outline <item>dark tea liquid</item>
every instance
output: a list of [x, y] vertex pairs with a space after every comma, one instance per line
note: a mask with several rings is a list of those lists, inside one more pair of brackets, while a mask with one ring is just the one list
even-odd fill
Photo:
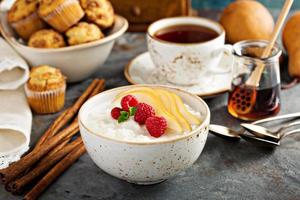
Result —
[[[274, 115], [278, 113], [280, 109], [280, 85], [278, 84], [269, 88], [260, 89], [253, 91], [253, 88], [246, 88], [250, 86], [240, 85], [233, 85], [232, 91], [229, 93], [228, 108], [229, 113], [235, 117], [246, 120], [256, 120], [264, 118], [268, 116]], [[255, 91], [255, 98], [251, 96]]]
[[158, 39], [170, 42], [177, 43], [199, 43], [208, 41], [218, 37], [219, 34], [215, 31], [209, 28], [203, 26], [197, 25], [193, 25], [185, 24], [187, 25], [182, 25], [170, 26], [157, 31], [154, 35], [154, 37], [158, 38]]

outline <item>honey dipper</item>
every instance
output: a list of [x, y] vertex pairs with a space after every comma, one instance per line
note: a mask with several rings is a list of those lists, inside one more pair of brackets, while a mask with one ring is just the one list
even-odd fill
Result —
[[[247, 80], [245, 84], [241, 89], [239, 88], [232, 93], [232, 98], [235, 98], [231, 100], [231, 101], [236, 112], [240, 114], [245, 114], [251, 112], [256, 102], [256, 97], [257, 93], [256, 88], [260, 86], [259, 85], [261, 78], [265, 65], [262, 63], [258, 63], [258, 64]], [[293, 2], [293, 0], [286, 0], [282, 9], [280, 13], [273, 32], [271, 36], [270, 41], [263, 51], [261, 57], [263, 59], [267, 58], [270, 54], [279, 34], [285, 20], [288, 14]]]

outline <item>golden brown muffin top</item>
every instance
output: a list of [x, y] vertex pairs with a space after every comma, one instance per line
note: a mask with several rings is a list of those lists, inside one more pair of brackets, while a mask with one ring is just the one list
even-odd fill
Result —
[[66, 32], [66, 36], [68, 37], [68, 41], [69, 45], [75, 45], [89, 42], [93, 41], [98, 40], [104, 37], [104, 35], [99, 28], [99, 27], [94, 24], [90, 23], [90, 24], [85, 22], [81, 22], [75, 26], [71, 28]]
[[[44, 17], [45, 17], [53, 11], [63, 4], [67, 2], [70, 2], [70, 0], [40, 0], [39, 15], [43, 16]], [[77, 2], [75, 1], [74, 1], [75, 3]]]
[[20, 20], [25, 18], [29, 16], [33, 13], [37, 11], [39, 5], [39, 1], [37, 0], [17, 0], [8, 12], [8, 16], [7, 17], [9, 22], [12, 23]]
[[59, 33], [51, 29], [44, 29], [40, 30], [31, 35], [30, 40], [29, 38], [28, 46], [38, 48], [58, 48], [67, 46], [65, 44], [65, 42], [63, 36]]
[[32, 90], [35, 91], [46, 91], [55, 89], [59, 89], [65, 85], [65, 78], [62, 74], [60, 70], [50, 66], [46, 65], [43, 65], [35, 67], [32, 68], [30, 73], [30, 77], [27, 83], [27, 87]]
[[99, 27], [104, 29], [112, 26], [114, 22], [114, 12], [113, 8], [111, 4], [108, 0], [80, 0], [80, 3], [83, 9], [84, 10], [89, 21], [93, 22], [99, 26]]

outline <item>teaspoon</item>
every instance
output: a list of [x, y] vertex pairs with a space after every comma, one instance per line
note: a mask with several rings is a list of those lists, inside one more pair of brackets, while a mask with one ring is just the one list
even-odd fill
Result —
[[[273, 148], [280, 145], [280, 140], [274, 141], [263, 138], [260, 138], [253, 135], [244, 134], [243, 131], [236, 131], [224, 126], [211, 124], [209, 128], [210, 132], [217, 136], [221, 136], [221, 137], [235, 140], [239, 140], [241, 138], [256, 145], [267, 147], [271, 147]], [[295, 133], [299, 133], [300, 131], [300, 129], [294, 129], [296, 130], [292, 130], [283, 134], [282, 135], [281, 139], [286, 136]]]
[[298, 112], [294, 113], [288, 114], [276, 116], [275, 117], [271, 117], [259, 120], [256, 121], [251, 124], [258, 124], [272, 121], [279, 120], [287, 119], [292, 118], [299, 118], [300, 116], [300, 112]]
[[269, 140], [278, 141], [282, 138], [283, 134], [283, 130], [293, 126], [298, 125], [300, 124], [300, 121], [296, 121], [287, 124], [283, 126], [276, 131], [272, 131], [264, 127], [254, 124], [242, 123], [241, 126], [243, 127], [249, 132], [257, 137], [264, 138]]
[[248, 135], [244, 134], [240, 136], [247, 141], [254, 143], [257, 145], [267, 147], [271, 147], [273, 148], [279, 146], [280, 144], [281, 139], [286, 136], [296, 133], [299, 133], [300, 131], [300, 129], [297, 129], [281, 134], [282, 135], [280, 139], [277, 141], [272, 141], [267, 139], [255, 137], [255, 136]]
[[[210, 130], [214, 135], [219, 136], [224, 138], [239, 139], [241, 138], [239, 134], [243, 134], [243, 130], [239, 131], [236, 131], [224, 126], [211, 124], [210, 126]], [[272, 117], [256, 121], [251, 124], [256, 124], [268, 122], [277, 120], [281, 120], [291, 118], [295, 118], [300, 117], [300, 112], [295, 113], [289, 114], [288, 114]]]
[[211, 124], [209, 127], [210, 132], [215, 135], [223, 138], [235, 140], [240, 140], [238, 139], [242, 138], [247, 141], [256, 145], [267, 147], [272, 147], [279, 146], [279, 141], [277, 142], [271, 141], [253, 136], [249, 135], [243, 133], [243, 131], [236, 131], [224, 126]]
[[280, 145], [280, 140], [276, 141], [269, 140], [261, 138], [260, 138], [246, 134], [244, 134], [240, 136], [242, 137], [242, 138], [247, 141], [259, 146], [268, 147], [272, 147], [272, 148]]
[[237, 140], [238, 140], [242, 137], [239, 136], [244, 133], [241, 131], [236, 131], [225, 126], [212, 124], [210, 125], [209, 126], [209, 131], [213, 134], [220, 137], [228, 139]]

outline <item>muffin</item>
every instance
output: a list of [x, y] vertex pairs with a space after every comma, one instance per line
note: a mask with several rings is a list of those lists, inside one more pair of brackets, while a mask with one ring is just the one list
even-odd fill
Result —
[[85, 22], [81, 22], [67, 31], [66, 34], [66, 35], [68, 39], [68, 44], [70, 45], [74, 45], [91, 42], [92, 41], [98, 40], [104, 37], [104, 35], [99, 28], [99, 27], [94, 24], [90, 24]]
[[33, 33], [39, 30], [44, 28], [46, 25], [38, 15], [37, 13], [39, 2], [38, 0], [17, 0], [13, 5], [11, 9], [9, 10], [7, 15], [7, 19], [9, 23], [22, 39], [27, 40], [31, 35]]
[[36, 32], [31, 36], [28, 42], [28, 46], [36, 48], [56, 48], [65, 47], [66, 45], [63, 36], [59, 33], [51, 29], [44, 29]]
[[45, 65], [32, 68], [30, 74], [30, 78], [25, 86], [25, 90], [29, 103], [31, 107], [36, 113], [43, 114], [53, 113], [57, 112], [63, 108], [65, 100], [65, 96], [66, 84], [65, 78], [59, 70], [55, 68]]
[[78, 1], [76, 0], [40, 0], [40, 6], [38, 12], [41, 17], [49, 24], [55, 29], [60, 32], [64, 32], [79, 21], [84, 15], [84, 13]]
[[88, 20], [88, 21], [92, 22], [96, 24], [102, 29], [104, 29], [108, 28], [112, 26], [114, 22], [114, 12], [113, 8], [111, 4], [108, 0], [80, 0], [80, 3], [85, 13]]

